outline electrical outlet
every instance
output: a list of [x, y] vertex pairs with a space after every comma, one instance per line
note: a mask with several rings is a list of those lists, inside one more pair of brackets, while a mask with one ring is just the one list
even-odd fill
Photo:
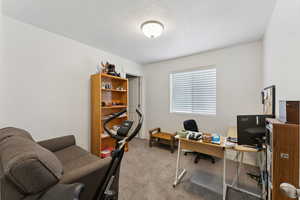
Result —
[[284, 159], [289, 159], [289, 154], [284, 153], [280, 153], [280, 157]]

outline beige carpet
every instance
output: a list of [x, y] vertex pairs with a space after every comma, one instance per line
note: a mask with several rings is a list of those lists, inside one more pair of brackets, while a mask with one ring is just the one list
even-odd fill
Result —
[[[171, 154], [167, 147], [162, 145], [156, 145], [152, 148], [148, 147], [148, 140], [134, 139], [129, 146], [129, 152], [126, 153], [124, 157], [121, 169], [120, 182], [120, 191], [119, 199], [122, 200], [179, 200], [214, 200], [221, 199], [221, 196], [213, 192], [207, 190], [193, 183], [194, 177], [201, 178], [196, 176], [199, 171], [212, 174], [215, 176], [221, 176], [223, 168], [223, 161], [218, 159], [214, 165], [209, 160], [200, 160], [198, 164], [193, 163], [194, 156], [192, 155], [182, 156], [182, 164], [188, 171], [182, 182], [175, 189], [171, 186], [174, 182], [177, 152]], [[256, 182], [248, 178], [245, 174], [245, 170], [242, 170], [240, 180], [240, 186], [254, 192], [259, 192]], [[229, 161], [227, 174], [231, 179], [234, 175], [235, 171], [235, 163]], [[249, 166], [244, 166], [247, 172], [257, 172], [256, 168]], [[222, 187], [221, 184], [215, 187]]]

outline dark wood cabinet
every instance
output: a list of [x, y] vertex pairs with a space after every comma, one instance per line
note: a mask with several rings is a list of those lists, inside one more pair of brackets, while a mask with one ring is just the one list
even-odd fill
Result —
[[286, 102], [287, 122], [291, 124], [299, 124], [299, 101], [288, 101]]
[[279, 115], [280, 120], [289, 124], [299, 124], [299, 119], [300, 115], [299, 108], [300, 101], [279, 101]]
[[274, 119], [267, 119], [267, 126], [269, 130], [270, 143], [267, 147], [267, 152], [270, 156], [267, 156], [267, 167], [269, 176], [268, 180], [269, 184], [269, 200], [290, 200], [280, 192], [280, 183], [286, 182], [294, 185], [299, 188], [299, 150], [300, 152], [299, 143], [299, 125], [295, 124], [286, 124]]

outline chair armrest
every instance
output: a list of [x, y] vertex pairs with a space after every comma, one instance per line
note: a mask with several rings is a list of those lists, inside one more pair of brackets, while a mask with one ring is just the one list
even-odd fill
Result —
[[53, 152], [61, 150], [68, 147], [76, 144], [75, 139], [76, 138], [72, 135], [67, 135], [69, 136], [65, 136], [51, 139], [38, 142], [38, 144], [47, 149]]
[[73, 184], [57, 184], [48, 190], [39, 200], [60, 200], [58, 199], [65, 200], [79, 200], [79, 198], [80, 194], [84, 187], [84, 185], [79, 183], [75, 183]]
[[161, 132], [161, 129], [159, 128], [155, 128], [150, 130], [149, 129], [149, 133], [150, 137], [153, 133], [157, 132]]

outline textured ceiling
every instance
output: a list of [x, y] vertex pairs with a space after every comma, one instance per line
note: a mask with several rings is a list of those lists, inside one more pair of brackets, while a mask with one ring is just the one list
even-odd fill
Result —
[[[276, 0], [126, 0], [111, 0], [107, 1], [99, 0], [3, 0], [3, 10], [6, 15], [41, 28], [73, 39], [89, 45], [118, 55], [140, 63], [149, 63], [192, 54], [245, 42], [255, 41], [262, 38], [272, 12]], [[140, 29], [140, 24], [148, 20], [157, 20], [161, 22], [165, 25], [165, 31], [161, 37], [154, 39], [150, 39], [144, 36]]]

